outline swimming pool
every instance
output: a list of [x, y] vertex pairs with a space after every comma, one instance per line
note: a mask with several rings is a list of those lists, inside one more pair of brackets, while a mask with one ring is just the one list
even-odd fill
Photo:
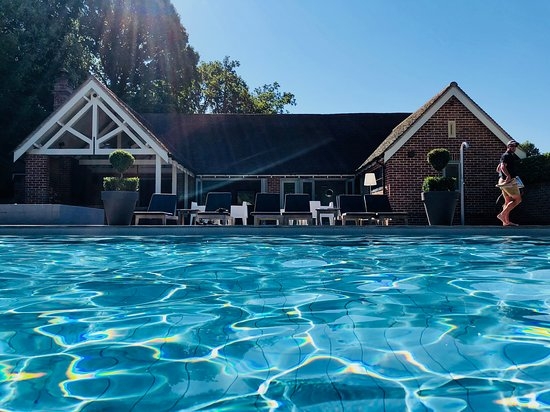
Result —
[[0, 409], [8, 411], [41, 410], [70, 411], [280, 410], [315, 411], [493, 411], [550, 409], [550, 239], [540, 236], [404, 236], [385, 234], [316, 235], [312, 236], [254, 235], [243, 236], [192, 235], [155, 238], [138, 236], [0, 236]]

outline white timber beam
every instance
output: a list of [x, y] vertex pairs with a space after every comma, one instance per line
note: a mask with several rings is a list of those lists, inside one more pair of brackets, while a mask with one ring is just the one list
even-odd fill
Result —
[[155, 155], [155, 192], [157, 193], [161, 193], [161, 176], [162, 172], [161, 165], [161, 157], [157, 155]]

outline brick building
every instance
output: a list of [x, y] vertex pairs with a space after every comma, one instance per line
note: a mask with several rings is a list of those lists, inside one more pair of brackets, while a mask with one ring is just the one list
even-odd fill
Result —
[[[501, 191], [494, 187], [497, 177], [495, 169], [501, 154], [505, 151], [506, 142], [512, 139], [500, 126], [453, 82], [394, 129], [385, 141], [372, 153], [358, 170], [358, 172], [371, 172], [381, 179], [385, 191], [391, 198], [395, 209], [410, 211], [412, 224], [425, 224], [426, 220], [420, 198], [420, 190], [424, 176], [437, 175], [427, 160], [427, 153], [434, 148], [446, 148], [451, 152], [452, 160], [443, 173], [458, 178], [460, 165], [460, 153], [462, 142], [468, 142], [469, 149], [463, 151], [463, 160], [464, 182], [458, 182], [459, 189], [463, 184], [466, 224], [495, 224], [495, 213], [500, 206], [495, 203]], [[459, 206], [455, 216], [455, 223], [460, 212]], [[524, 157], [524, 153], [518, 151], [519, 157]]]
[[[448, 148], [453, 158], [444, 173], [459, 177], [461, 144], [466, 141], [470, 147], [463, 152], [464, 182], [458, 182], [464, 190], [465, 224], [496, 224], [496, 200], [500, 192], [494, 185], [496, 181], [495, 166], [511, 137], [453, 81], [414, 113], [366, 113], [323, 115], [229, 115], [137, 114], [95, 78], [91, 77], [75, 91], [69, 91], [63, 76], [54, 88], [55, 112], [15, 149], [14, 160], [25, 160], [24, 198], [20, 203], [59, 203], [87, 206], [100, 206], [101, 179], [114, 173], [108, 162], [108, 153], [122, 147], [135, 155], [137, 161], [128, 174], [141, 177], [140, 204], [145, 206], [153, 192], [178, 193], [181, 207], [188, 207], [192, 199], [201, 202], [208, 191], [225, 190], [233, 192], [233, 204], [253, 200], [256, 192], [280, 192], [281, 201], [288, 192], [304, 192], [326, 205], [340, 193], [383, 193], [388, 195], [395, 210], [409, 212], [411, 224], [428, 224], [420, 196], [423, 177], [436, 174], [426, 160], [427, 153], [434, 148]], [[375, 174], [376, 184], [367, 187], [363, 184], [366, 173]], [[461, 214], [458, 206], [456, 216]]]

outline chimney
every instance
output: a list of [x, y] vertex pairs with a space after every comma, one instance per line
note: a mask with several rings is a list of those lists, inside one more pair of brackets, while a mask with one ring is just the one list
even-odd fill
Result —
[[69, 83], [68, 71], [65, 69], [61, 69], [59, 72], [54, 84], [53, 91], [53, 110], [55, 111], [65, 103], [69, 98], [72, 94], [73, 90]]

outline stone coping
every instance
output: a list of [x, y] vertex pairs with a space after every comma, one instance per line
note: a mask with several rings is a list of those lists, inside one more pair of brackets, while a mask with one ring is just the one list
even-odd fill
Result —
[[354, 236], [363, 235], [422, 236], [515, 236], [521, 237], [530, 236], [543, 237], [550, 236], [550, 226], [522, 226], [514, 227], [492, 226], [345, 226], [275, 226], [269, 227], [261, 226], [129, 226], [81, 225], [60, 225], [56, 226], [22, 225], [2, 225], [0, 229], [0, 236], [46, 236], [50, 235], [91, 236], [150, 236], [154, 237], [169, 236], [195, 236], [199, 235], [210, 236], [237, 236], [262, 235], [284, 236], [288, 237], [304, 235], [350, 235]]

